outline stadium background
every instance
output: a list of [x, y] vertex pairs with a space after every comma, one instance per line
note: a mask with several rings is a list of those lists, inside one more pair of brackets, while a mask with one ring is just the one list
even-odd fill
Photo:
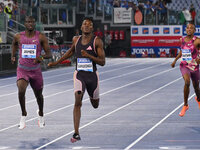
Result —
[[[94, 32], [96, 32], [98, 27], [102, 33], [102, 39], [104, 42], [105, 33], [108, 32], [112, 38], [112, 42], [109, 48], [109, 53], [108, 57], [175, 57], [179, 49], [178, 39], [186, 33], [184, 33], [186, 21], [182, 23], [181, 14], [184, 9], [190, 10], [191, 4], [193, 4], [196, 11], [196, 14], [194, 22], [199, 25], [200, 19], [200, 14], [198, 10], [200, 6], [200, 0], [118, 0], [42, 0], [9, 0], [13, 3], [12, 12], [12, 17], [8, 18], [4, 10], [8, 1], [1, 0], [0, 25], [1, 40], [0, 49], [0, 75], [2, 76], [15, 73], [15, 71], [17, 64], [13, 65], [10, 63], [11, 49], [11, 45], [13, 37], [16, 33], [24, 30], [24, 20], [26, 15], [31, 15], [35, 17], [37, 21], [36, 26], [37, 30], [45, 33], [48, 37], [51, 48], [53, 54], [53, 58], [44, 62], [42, 66], [44, 70], [47, 69], [46, 64], [50, 61], [58, 59], [69, 49], [73, 36], [77, 34], [77, 29], [80, 35], [81, 33], [80, 28], [82, 20], [85, 16], [89, 17], [93, 17], [94, 21]], [[60, 66], [73, 64], [73, 58]], [[166, 3], [166, 8], [162, 11], [162, 3]], [[200, 30], [198, 25], [197, 28], [196, 34], [198, 37]]]

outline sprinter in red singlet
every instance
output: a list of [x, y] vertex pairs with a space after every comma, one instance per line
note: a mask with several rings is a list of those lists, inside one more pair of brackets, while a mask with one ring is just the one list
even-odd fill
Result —
[[[42, 93], [43, 89], [43, 79], [40, 64], [43, 60], [43, 59], [47, 59], [51, 57], [51, 54], [47, 39], [44, 34], [40, 33], [39, 31], [35, 31], [35, 20], [32, 16], [28, 16], [25, 20], [25, 28], [26, 28], [24, 32], [21, 32], [15, 35], [14, 38], [12, 45], [12, 53], [11, 60], [13, 64], [16, 60], [16, 52], [19, 48], [19, 60], [17, 70], [17, 79], [18, 95], [20, 106], [21, 106], [22, 114], [19, 125], [19, 129], [24, 129], [25, 127], [25, 121], [27, 114], [26, 108], [25, 105], [25, 93], [29, 82], [34, 92], [35, 96], [36, 97], [39, 109], [37, 112], [38, 118], [38, 123], [39, 127], [43, 128], [45, 124], [43, 114], [43, 108], [44, 102]], [[44, 50], [45, 54], [41, 56], [42, 47]]]
[[200, 39], [195, 36], [194, 37], [195, 29], [195, 25], [192, 23], [188, 23], [186, 29], [187, 36], [180, 39], [181, 43], [181, 50], [178, 55], [170, 66], [174, 67], [176, 62], [179, 58], [181, 58], [180, 69], [181, 72], [184, 80], [185, 81], [184, 90], [184, 105], [180, 113], [178, 114], [182, 117], [184, 116], [186, 111], [189, 109], [188, 100], [189, 93], [190, 89], [190, 78], [191, 78], [195, 92], [196, 96], [195, 99], [197, 102], [200, 109], [200, 99], [199, 80], [199, 65], [200, 61], [199, 57], [199, 53], [198, 49], [200, 48]]
[[74, 82], [75, 102], [73, 114], [74, 118], [74, 124], [75, 134], [74, 132], [72, 139], [71, 137], [71, 142], [73, 143], [81, 139], [79, 133], [79, 126], [80, 122], [81, 112], [82, 101], [85, 90], [87, 90], [88, 94], [89, 94], [91, 103], [94, 108], [98, 108], [99, 104], [99, 79], [96, 64], [103, 66], [105, 65], [105, 57], [102, 40], [98, 37], [93, 35], [93, 20], [90, 18], [85, 18], [82, 23], [81, 29], [82, 31], [82, 35], [78, 36], [74, 36], [72, 46], [66, 53], [63, 57], [58, 60], [59, 61], [49, 63], [48, 65], [51, 66], [57, 65], [59, 63], [75, 54], [76, 58], [76, 69], [74, 73]]

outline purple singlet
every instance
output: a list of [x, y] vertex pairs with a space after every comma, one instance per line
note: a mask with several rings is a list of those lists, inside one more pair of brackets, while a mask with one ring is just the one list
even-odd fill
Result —
[[197, 37], [195, 36], [194, 36], [191, 41], [187, 42], [184, 41], [185, 38], [182, 38], [182, 43], [181, 48], [182, 54], [180, 66], [180, 69], [183, 76], [187, 73], [188, 74], [191, 76], [192, 80], [198, 81], [199, 79], [199, 66], [196, 62], [195, 60], [198, 56], [198, 51], [195, 47], [194, 42]]
[[40, 44], [39, 37], [40, 32], [39, 31], [35, 31], [35, 35], [31, 38], [26, 37], [25, 32], [21, 32], [20, 34], [19, 51], [19, 61], [17, 71], [17, 80], [23, 79], [30, 83], [31, 87], [35, 89], [39, 89], [43, 88], [43, 79], [41, 70], [40, 65], [40, 63], [34, 63], [35, 58], [40, 56], [41, 54], [42, 49]]

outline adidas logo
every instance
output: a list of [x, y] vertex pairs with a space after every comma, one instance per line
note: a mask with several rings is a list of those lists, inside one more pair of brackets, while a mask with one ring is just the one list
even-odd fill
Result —
[[90, 46], [85, 50], [92, 50], [92, 47]]

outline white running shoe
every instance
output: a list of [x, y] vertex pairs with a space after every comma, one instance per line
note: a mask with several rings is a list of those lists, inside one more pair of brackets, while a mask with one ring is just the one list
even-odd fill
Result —
[[25, 124], [26, 116], [21, 116], [20, 122], [18, 126], [19, 129], [23, 129], [27, 126]]
[[39, 115], [39, 110], [37, 110], [38, 118], [38, 125], [40, 128], [44, 128], [45, 124], [44, 117]]

